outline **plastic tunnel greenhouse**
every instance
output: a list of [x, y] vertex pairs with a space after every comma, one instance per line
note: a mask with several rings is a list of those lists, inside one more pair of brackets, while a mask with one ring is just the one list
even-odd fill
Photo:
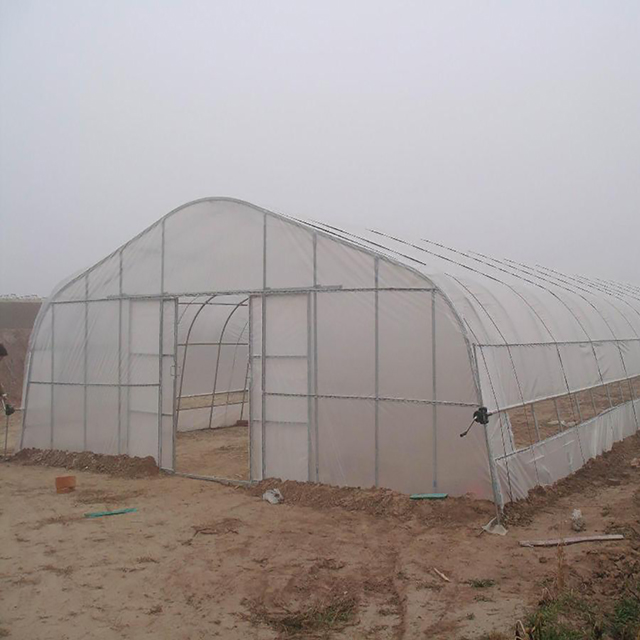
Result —
[[[154, 457], [162, 469], [176, 470], [176, 443], [185, 433], [218, 431], [230, 425], [246, 426], [247, 479], [254, 481], [269, 477], [351, 486], [378, 486], [405, 492], [441, 492], [490, 498], [500, 505], [526, 496], [532, 487], [553, 483], [638, 430], [640, 406], [640, 287], [606, 280], [565, 275], [551, 269], [451, 249], [426, 240], [408, 241], [375, 231], [347, 231], [278, 214], [229, 198], [206, 198], [174, 210], [94, 266], [60, 284], [41, 308], [31, 339], [24, 388], [24, 417], [20, 447]], [[466, 437], [460, 438], [479, 406], [488, 408], [488, 424], [473, 424]]]

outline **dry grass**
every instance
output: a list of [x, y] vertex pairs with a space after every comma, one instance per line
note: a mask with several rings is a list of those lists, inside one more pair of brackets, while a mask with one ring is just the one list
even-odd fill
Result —
[[268, 625], [278, 633], [281, 638], [307, 638], [322, 637], [356, 623], [357, 619], [358, 600], [354, 594], [337, 587], [326, 595], [314, 601], [304, 603], [298, 606], [280, 604], [272, 608], [267, 608], [263, 603], [255, 602], [249, 604], [252, 621]]

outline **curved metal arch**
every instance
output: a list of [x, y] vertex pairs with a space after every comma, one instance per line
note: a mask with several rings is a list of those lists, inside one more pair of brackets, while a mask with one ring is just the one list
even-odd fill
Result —
[[[220, 358], [222, 350], [222, 345], [218, 344], [218, 352], [216, 360], [216, 364], [214, 378], [210, 411], [209, 422], [208, 428], [211, 428], [215, 398], [216, 389], [219, 369]], [[250, 299], [247, 297], [239, 302], [231, 311], [224, 324], [219, 338], [219, 342], [222, 343], [226, 329], [230, 320], [237, 310], [247, 302]]]
[[196, 320], [199, 315], [209, 302], [216, 297], [216, 293], [205, 300], [195, 314], [188, 329], [185, 341], [185, 350], [183, 356], [183, 362], [180, 377], [180, 382], [177, 400], [178, 400], [176, 414], [176, 430], [179, 422], [179, 416], [181, 408], [181, 402], [184, 378], [186, 366], [190, 335]]

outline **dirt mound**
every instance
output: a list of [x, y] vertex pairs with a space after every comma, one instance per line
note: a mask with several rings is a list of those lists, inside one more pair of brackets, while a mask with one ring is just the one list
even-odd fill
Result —
[[251, 495], [260, 496], [268, 489], [278, 488], [283, 495], [285, 503], [305, 506], [317, 509], [337, 508], [353, 512], [363, 512], [374, 516], [390, 518], [405, 522], [415, 519], [427, 524], [442, 525], [453, 524], [457, 525], [475, 522], [482, 520], [488, 521], [495, 513], [492, 503], [468, 497], [450, 498], [440, 501], [413, 501], [406, 495], [388, 489], [374, 488], [366, 489], [350, 487], [339, 487], [307, 482], [283, 481], [276, 479], [268, 479], [245, 488]]
[[159, 471], [154, 459], [150, 456], [144, 458], [121, 455], [116, 456], [99, 454], [88, 452], [71, 452], [56, 450], [43, 450], [30, 448], [21, 450], [9, 459], [20, 464], [29, 464], [64, 468], [74, 470], [109, 474], [114, 476], [130, 478], [148, 477], [158, 475]]
[[544, 508], [552, 505], [558, 500], [563, 497], [592, 490], [600, 486], [613, 486], [621, 484], [632, 476], [640, 476], [640, 471], [631, 466], [631, 460], [640, 456], [640, 435], [636, 434], [620, 442], [615, 443], [610, 451], [590, 460], [581, 468], [573, 474], [548, 487], [536, 487], [531, 491], [526, 499], [505, 505], [505, 522], [507, 526], [526, 525], [533, 521], [535, 514]]

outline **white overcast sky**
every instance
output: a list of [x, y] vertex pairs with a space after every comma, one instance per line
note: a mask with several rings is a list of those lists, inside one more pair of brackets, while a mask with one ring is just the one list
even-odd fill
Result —
[[280, 212], [337, 224], [369, 226], [568, 271], [640, 282], [640, 1], [489, 1], [207, 0], [0, 0], [0, 293], [47, 294], [58, 280], [100, 259], [174, 207], [205, 195], [231, 195]]

